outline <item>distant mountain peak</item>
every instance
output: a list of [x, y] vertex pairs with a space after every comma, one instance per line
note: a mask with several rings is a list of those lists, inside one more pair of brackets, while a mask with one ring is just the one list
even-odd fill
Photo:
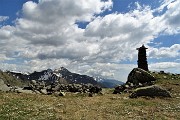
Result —
[[69, 70], [64, 67], [59, 67], [61, 68], [53, 70], [51, 69], [43, 70], [39, 72], [35, 71], [34, 72], [29, 74], [30, 75], [26, 75], [21, 73], [11, 72], [11, 74], [20, 78], [23, 80], [40, 80], [48, 82], [52, 82], [50, 83], [57, 81], [63, 81], [65, 83], [69, 83], [73, 84], [72, 83], [80, 84], [84, 83], [82, 84], [87, 84], [89, 83], [94, 85], [98, 85], [98, 82], [92, 77], [86, 75], [82, 75], [75, 73], [70, 72]]

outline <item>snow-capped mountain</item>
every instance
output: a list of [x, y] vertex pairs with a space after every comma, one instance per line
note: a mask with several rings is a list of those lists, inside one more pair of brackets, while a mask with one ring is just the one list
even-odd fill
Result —
[[94, 85], [98, 85], [98, 82], [93, 79], [95, 78], [86, 75], [82, 75], [75, 73], [70, 72], [70, 71], [63, 67], [61, 67], [61, 68], [53, 70], [49, 69], [38, 72], [36, 72], [36, 71], [27, 75], [27, 74], [12, 72], [13, 71], [9, 72], [11, 71], [8, 72], [17, 77], [23, 80], [37, 80], [49, 82], [54, 82], [60, 80], [66, 83], [74, 83], [79, 84], [83, 83], [85, 84], [90, 83]]
[[113, 79], [109, 79], [101, 77], [94, 77], [95, 80], [104, 87], [109, 88], [114, 88], [115, 86], [125, 84], [121, 81]]

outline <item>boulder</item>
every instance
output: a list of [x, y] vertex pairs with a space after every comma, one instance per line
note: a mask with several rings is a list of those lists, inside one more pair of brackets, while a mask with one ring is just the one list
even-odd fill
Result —
[[119, 94], [125, 90], [126, 89], [124, 85], [117, 85], [119, 86], [115, 87], [115, 91], [114, 89], [113, 94]]
[[31, 80], [31, 84], [34, 85], [38, 84], [37, 83], [36, 80]]
[[42, 94], [47, 95], [48, 93], [46, 89], [40, 89], [40, 91], [38, 91]]
[[153, 76], [148, 72], [142, 69], [138, 68], [135, 68], [129, 73], [127, 82], [125, 83], [133, 83], [134, 85], [138, 85], [139, 83], [143, 83], [141, 84], [145, 83], [149, 83], [156, 80], [154, 76]]
[[102, 88], [98, 86], [94, 86], [90, 88], [89, 87], [89, 92], [92, 93], [98, 93], [102, 91]]
[[10, 88], [6, 85], [2, 79], [0, 79], [0, 91], [4, 91], [5, 92], [10, 91]]
[[157, 85], [154, 85], [150, 86], [138, 88], [134, 91], [133, 91], [129, 97], [131, 98], [135, 98], [141, 96], [157, 97], [171, 97], [170, 93], [168, 91]]

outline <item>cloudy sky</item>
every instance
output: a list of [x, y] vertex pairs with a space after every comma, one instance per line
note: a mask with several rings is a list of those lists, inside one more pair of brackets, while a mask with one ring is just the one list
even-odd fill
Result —
[[136, 48], [140, 47], [143, 43], [148, 48], [147, 52], [149, 69], [158, 71], [162, 70], [175, 73], [180, 73], [180, 0], [0, 0], [0, 69], [5, 70], [12, 70], [28, 72], [37, 71], [50, 68], [53, 69], [59, 68], [63, 66], [73, 72], [90, 75], [91, 76], [100, 76], [125, 81], [129, 72], [135, 67], [137, 67], [137, 53]]

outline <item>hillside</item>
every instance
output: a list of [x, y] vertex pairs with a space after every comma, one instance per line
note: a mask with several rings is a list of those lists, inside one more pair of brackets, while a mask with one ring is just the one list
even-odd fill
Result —
[[10, 72], [4, 72], [0, 70], [0, 78], [4, 80], [5, 84], [13, 86], [17, 86], [21, 87], [26, 86], [28, 85], [29, 81], [24, 79], [24, 80], [14, 75], [9, 73]]
[[97, 95], [90, 97], [86, 94], [67, 93], [65, 97], [56, 97], [53, 95], [47, 96], [49, 95], [26, 94], [10, 93], [6, 93], [0, 92], [0, 119], [4, 120], [9, 119], [26, 120], [30, 119], [43, 120], [41, 119], [57, 120], [61, 119], [65, 120], [69, 120], [74, 119], [72, 120], [86, 119], [91, 120], [95, 119], [102, 120], [106, 119], [110, 120], [139, 119], [137, 120], [145, 119], [149, 119], [172, 120], [176, 120], [180, 119], [180, 75], [175, 74], [159, 73], [152, 73], [157, 79], [156, 83], [162, 86], [171, 92], [172, 98], [157, 98], [141, 97], [136, 99], [132, 99], [128, 98], [129, 93], [117, 94], [112, 94], [113, 89], [103, 89], [103, 95]]

